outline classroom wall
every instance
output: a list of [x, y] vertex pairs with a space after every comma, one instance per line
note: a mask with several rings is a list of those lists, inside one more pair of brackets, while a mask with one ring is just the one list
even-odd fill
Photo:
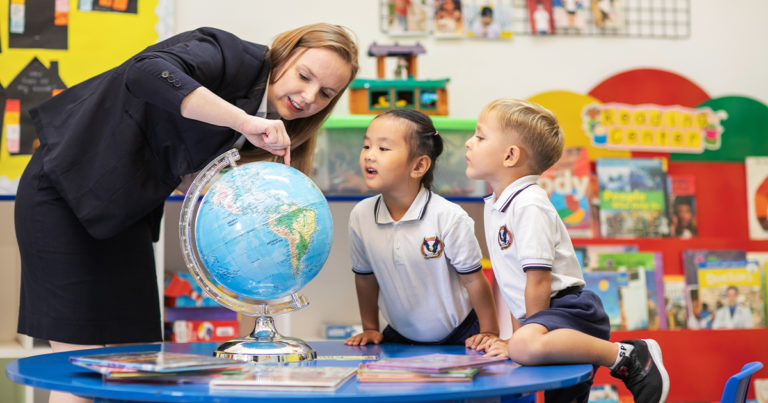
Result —
[[[374, 78], [376, 74], [375, 59], [365, 55], [371, 42], [408, 44], [418, 41], [426, 48], [426, 54], [419, 57], [418, 65], [420, 78], [452, 78], [449, 85], [451, 117], [475, 117], [483, 104], [497, 97], [508, 96], [527, 98], [543, 91], [564, 90], [585, 93], [606, 78], [625, 70], [648, 67], [672, 71], [687, 77], [713, 96], [734, 95], [750, 96], [768, 104], [768, 52], [764, 51], [768, 37], [768, 2], [761, 0], [736, 0], [732, 1], [704, 0], [690, 1], [691, 17], [690, 37], [686, 39], [639, 39], [629, 38], [558, 36], [546, 37], [518, 36], [510, 41], [500, 41], [435, 39], [431, 37], [393, 38], [380, 32], [378, 24], [379, 0], [268, 1], [234, 0], [212, 2], [205, 0], [176, 1], [176, 30], [180, 32], [202, 26], [213, 26], [223, 28], [256, 42], [270, 43], [277, 33], [305, 24], [321, 21], [346, 25], [357, 34], [361, 48], [359, 77]], [[346, 97], [339, 104], [335, 113], [348, 114]], [[659, 3], [652, 0], [636, 1], [645, 4]]]
[[[768, 12], [768, 2], [761, 0], [738, 0], [727, 2], [712, 0], [690, 1], [691, 15], [690, 37], [686, 39], [655, 39], [560, 36], [544, 37], [518, 36], [509, 41], [490, 41], [463, 39], [435, 39], [431, 37], [393, 38], [378, 31], [379, 0], [269, 1], [235, 0], [213, 2], [202, 0], [176, 1], [176, 31], [180, 32], [202, 26], [212, 26], [225, 29], [255, 42], [270, 43], [277, 33], [305, 24], [321, 21], [345, 25], [356, 33], [361, 49], [359, 78], [373, 78], [376, 74], [375, 59], [365, 55], [371, 42], [408, 44], [419, 41], [428, 51], [418, 60], [419, 78], [451, 78], [449, 100], [450, 116], [474, 118], [485, 103], [497, 97], [508, 96], [527, 98], [545, 91], [566, 90], [584, 94], [608, 77], [630, 69], [649, 68], [666, 70], [682, 75], [700, 86], [712, 97], [731, 95], [747, 96], [768, 104], [768, 52], [764, 51], [768, 28], [764, 20]], [[347, 219], [353, 202], [333, 202], [331, 206], [334, 222], [334, 244], [327, 264], [318, 276], [302, 291], [309, 298], [310, 306], [289, 316], [280, 331], [310, 340], [321, 338], [323, 323], [353, 323], [359, 321], [354, 285], [348, 257]], [[462, 206], [475, 218], [478, 230], [482, 224], [482, 204], [465, 202]], [[346, 93], [333, 113], [348, 114]], [[174, 248], [168, 247], [165, 254], [173, 260]], [[643, 0], [643, 4], [655, 3]]]

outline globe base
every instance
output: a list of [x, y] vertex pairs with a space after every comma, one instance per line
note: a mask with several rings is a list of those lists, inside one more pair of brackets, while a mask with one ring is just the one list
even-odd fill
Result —
[[316, 359], [317, 352], [301, 339], [283, 336], [276, 331], [273, 318], [269, 316], [257, 316], [253, 332], [250, 336], [231, 339], [221, 344], [214, 352], [215, 357], [223, 357], [247, 362], [266, 363], [274, 363], [307, 361]]

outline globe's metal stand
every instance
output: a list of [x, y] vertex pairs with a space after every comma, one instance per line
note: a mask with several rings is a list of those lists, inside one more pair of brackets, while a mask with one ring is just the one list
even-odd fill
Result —
[[292, 294], [284, 298], [266, 301], [250, 299], [235, 295], [212, 283], [208, 278], [208, 271], [199, 257], [192, 233], [192, 219], [202, 191], [221, 169], [227, 166], [235, 167], [240, 157], [237, 149], [232, 149], [211, 162], [199, 173], [187, 192], [182, 205], [180, 221], [180, 237], [183, 255], [188, 268], [196, 281], [206, 293], [219, 303], [243, 314], [256, 317], [255, 327], [249, 336], [234, 338], [222, 343], [214, 352], [215, 356], [260, 363], [291, 362], [313, 360], [317, 357], [317, 352], [301, 339], [283, 336], [277, 332], [272, 315], [286, 313], [300, 309], [308, 305], [307, 299], [302, 295]]

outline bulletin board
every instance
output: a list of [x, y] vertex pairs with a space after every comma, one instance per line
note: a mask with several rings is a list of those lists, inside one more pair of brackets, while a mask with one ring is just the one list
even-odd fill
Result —
[[36, 145], [32, 124], [28, 114], [30, 108], [63, 90], [118, 65], [133, 54], [167, 36], [172, 30], [172, 0], [0, 0], [0, 124], [2, 128], [0, 140], [0, 195], [15, 194], [19, 179]]

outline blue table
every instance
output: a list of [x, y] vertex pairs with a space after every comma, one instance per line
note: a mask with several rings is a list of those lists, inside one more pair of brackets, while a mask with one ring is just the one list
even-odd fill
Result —
[[[539, 391], [570, 386], [588, 380], [592, 369], [592, 365], [567, 365], [532, 367], [519, 366], [513, 363], [494, 365], [488, 373], [479, 374], [472, 383], [359, 383], [353, 378], [333, 392], [306, 391], [302, 392], [280, 391], [210, 391], [207, 384], [165, 385], [130, 383], [107, 383], [102, 381], [101, 375], [69, 363], [69, 356], [136, 351], [166, 351], [210, 355], [218, 343], [164, 343], [115, 347], [38, 355], [15, 360], [7, 365], [6, 374], [12, 381], [34, 387], [68, 392], [91, 398], [99, 402], [134, 401], [169, 402], [305, 402], [309, 399], [313, 402], [344, 401], [348, 402], [439, 401], [491, 397], [518, 398]], [[318, 357], [378, 355], [382, 358], [438, 353], [464, 354], [466, 350], [461, 346], [414, 346], [390, 344], [357, 347], [345, 346], [341, 341], [316, 341], [309, 344], [318, 351]], [[353, 359], [318, 359], [308, 365], [356, 366], [363, 361]]]

